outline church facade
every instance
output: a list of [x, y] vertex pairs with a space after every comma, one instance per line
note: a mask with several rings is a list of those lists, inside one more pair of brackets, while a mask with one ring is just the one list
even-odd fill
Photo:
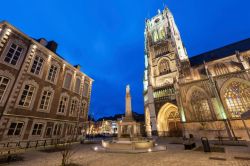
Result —
[[145, 119], [147, 135], [172, 136], [181, 136], [184, 134], [192, 134], [198, 137], [205, 136], [210, 138], [214, 138], [219, 135], [231, 138], [236, 137], [249, 139], [249, 132], [250, 120], [243, 121], [241, 118], [242, 113], [247, 112], [250, 108], [250, 75], [249, 71], [250, 63], [250, 39], [243, 40], [190, 58], [188, 56], [172, 14], [167, 7], [162, 12], [158, 10], [158, 14], [154, 17], [146, 20], [145, 37], [145, 62], [144, 85], [144, 97]]

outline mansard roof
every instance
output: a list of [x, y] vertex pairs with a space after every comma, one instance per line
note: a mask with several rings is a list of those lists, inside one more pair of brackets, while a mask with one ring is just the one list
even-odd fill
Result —
[[211, 51], [194, 56], [190, 58], [189, 58], [191, 66], [196, 66], [204, 63], [204, 61], [207, 62], [215, 60], [226, 57], [230, 56], [235, 54], [236, 51], [243, 52], [249, 50], [250, 50], [250, 38], [244, 40], [242, 40], [238, 42], [230, 44], [220, 48], [215, 49]]

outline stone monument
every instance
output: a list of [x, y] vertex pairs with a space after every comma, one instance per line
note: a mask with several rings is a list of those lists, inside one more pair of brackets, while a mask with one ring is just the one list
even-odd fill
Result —
[[130, 87], [128, 84], [126, 87], [125, 108], [125, 116], [122, 120], [122, 121], [118, 123], [118, 138], [123, 138], [121, 137], [127, 138], [131, 138], [140, 137], [140, 124], [135, 121], [134, 121], [132, 113], [132, 107], [130, 91]]
[[96, 146], [93, 148], [95, 151], [116, 152], [128, 152], [137, 153], [146, 152], [150, 152], [153, 150], [165, 150], [165, 147], [160, 147], [155, 148], [155, 141], [151, 139], [141, 137], [140, 130], [140, 124], [136, 122], [133, 118], [132, 111], [131, 97], [130, 92], [130, 88], [128, 84], [126, 87], [126, 92], [125, 103], [126, 101], [125, 108], [125, 115], [119, 123], [118, 121], [118, 137], [113, 139], [114, 140], [108, 141], [102, 140], [102, 146], [100, 147]]

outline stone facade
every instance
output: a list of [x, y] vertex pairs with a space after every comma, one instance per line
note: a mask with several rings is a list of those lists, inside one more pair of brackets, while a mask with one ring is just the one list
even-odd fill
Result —
[[193, 134], [199, 137], [204, 136], [214, 138], [218, 134], [227, 137], [240, 137], [246, 139], [250, 138], [246, 129], [250, 124], [249, 120], [244, 123], [241, 119], [241, 114], [250, 110], [250, 76], [249, 72], [250, 56], [250, 39], [248, 39], [219, 48], [209, 52], [188, 58], [186, 51], [184, 47], [177, 27], [170, 11], [166, 8], [156, 16], [146, 21], [145, 38], [145, 60], [144, 95], [146, 128], [148, 135], [154, 134], [170, 136], [181, 136], [183, 133], [188, 134]]
[[0, 101], [0, 141], [40, 140], [55, 138], [65, 138], [76, 137], [80, 132], [84, 122], [87, 121], [91, 90], [93, 80], [85, 74], [80, 71], [80, 66], [72, 66], [55, 52], [57, 45], [54, 41], [48, 42], [44, 39], [35, 40], [26, 35], [5, 21], [0, 24]]

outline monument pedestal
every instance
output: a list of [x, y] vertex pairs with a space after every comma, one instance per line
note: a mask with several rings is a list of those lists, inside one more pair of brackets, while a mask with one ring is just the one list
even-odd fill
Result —
[[140, 134], [140, 124], [134, 121], [123, 121], [119, 123], [118, 124], [118, 138], [124, 137], [127, 138], [133, 138], [142, 136]]
[[124, 151], [131, 152], [145, 152], [152, 151], [152, 149], [150, 149], [155, 147], [155, 141], [150, 139], [150, 140], [146, 138], [142, 138], [140, 134], [140, 124], [135, 121], [134, 120], [132, 114], [131, 98], [130, 93], [130, 89], [128, 85], [126, 88], [126, 107], [125, 116], [120, 123], [119, 121], [118, 124], [118, 138], [115, 139], [111, 141], [106, 141], [102, 140], [102, 147], [106, 150], [104, 151], [122, 152], [126, 152]]

